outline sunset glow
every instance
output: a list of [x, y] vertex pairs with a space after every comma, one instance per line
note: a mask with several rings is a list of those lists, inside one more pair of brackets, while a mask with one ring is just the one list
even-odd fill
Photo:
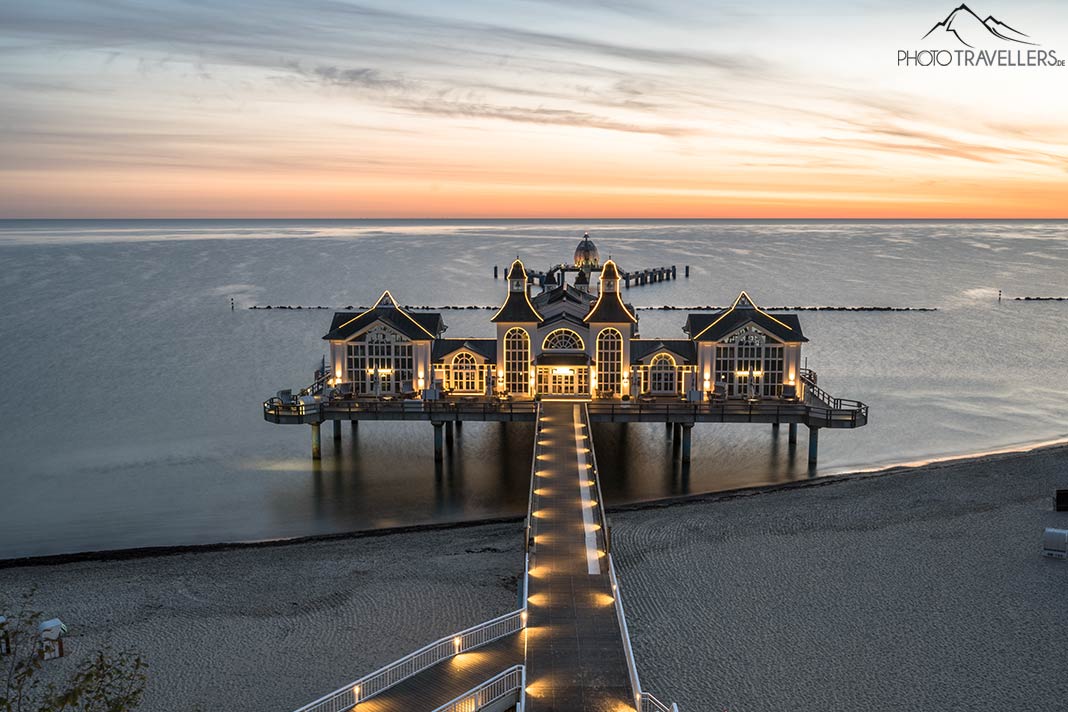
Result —
[[[934, 46], [920, 37], [954, 6], [923, 2], [710, 3], [580, 2], [347, 3], [226, 0], [211, 4], [143, 0], [119, 5], [101, 0], [45, 0], [4, 4], [0, 11], [3, 140], [0, 144], [0, 217], [975, 217], [1064, 218], [1068, 149], [1066, 68], [897, 67], [896, 50]], [[974, 5], [1029, 30], [1040, 45], [1068, 57], [1068, 24], [1056, 2], [993, 4]]]

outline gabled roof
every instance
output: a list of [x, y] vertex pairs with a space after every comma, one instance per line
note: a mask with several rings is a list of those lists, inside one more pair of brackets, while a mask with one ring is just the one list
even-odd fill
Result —
[[508, 274], [508, 280], [522, 280], [523, 287], [522, 291], [511, 291], [510, 284], [505, 303], [491, 319], [491, 322], [520, 323], [536, 323], [541, 321], [542, 317], [533, 306], [527, 293], [527, 275], [523, 263], [517, 258], [512, 264]]
[[696, 347], [693, 341], [685, 339], [678, 340], [640, 339], [631, 339], [631, 362], [636, 363], [662, 350], [667, 350], [687, 363], [696, 363]]
[[432, 354], [432, 360], [436, 362], [459, 351], [464, 349], [483, 357], [490, 361], [496, 361], [497, 341], [494, 337], [485, 339], [438, 339], [433, 343]]
[[567, 322], [581, 329], [588, 329], [588, 324], [579, 316], [566, 312], [561, 312], [547, 318], [539, 323], [539, 327], [545, 327], [550, 325], [554, 325], [558, 322]]
[[803, 335], [798, 317], [793, 314], [785, 314], [774, 316], [757, 307], [747, 293], [743, 291], [729, 309], [710, 314], [689, 314], [684, 329], [694, 341], [709, 342], [719, 342], [733, 332], [751, 322], [776, 338], [784, 342], [808, 342], [807, 338]]
[[533, 298], [533, 302], [536, 307], [542, 307], [562, 301], [565, 301], [580, 305], [587, 306], [593, 301], [592, 295], [577, 289], [570, 285], [565, 283], [552, 289], [537, 295]]
[[[604, 263], [601, 274], [601, 285], [597, 300], [593, 307], [584, 319], [587, 323], [591, 322], [608, 323], [637, 323], [637, 318], [633, 313], [622, 301], [618, 288], [619, 273], [614, 262], [610, 259]], [[607, 278], [616, 280], [616, 290], [607, 292], [602, 285]]]
[[381, 321], [412, 340], [428, 340], [436, 338], [444, 331], [443, 319], [439, 313], [410, 313], [400, 307], [387, 289], [372, 308], [360, 313], [346, 312], [338, 312], [334, 315], [329, 332], [322, 338], [326, 340], [345, 340], [358, 333], [377, 321]]

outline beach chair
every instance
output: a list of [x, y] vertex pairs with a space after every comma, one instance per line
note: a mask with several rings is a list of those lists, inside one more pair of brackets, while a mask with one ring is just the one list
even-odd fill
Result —
[[1063, 559], [1068, 558], [1068, 530], [1050, 528], [1044, 530], [1042, 555], [1047, 557]]

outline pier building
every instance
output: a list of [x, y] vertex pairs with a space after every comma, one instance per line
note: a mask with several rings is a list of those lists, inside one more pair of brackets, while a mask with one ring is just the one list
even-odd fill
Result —
[[435, 456], [441, 459], [443, 436], [450, 439], [452, 424], [466, 420], [534, 421], [537, 400], [560, 398], [589, 400], [591, 422], [668, 422], [681, 442], [680, 455], [684, 462], [690, 459], [690, 429], [697, 422], [734, 422], [788, 424], [790, 444], [795, 444], [798, 423], [809, 427], [809, 463], [816, 464], [820, 428], [856, 428], [867, 424], [868, 408], [864, 403], [833, 397], [817, 385], [816, 373], [802, 367], [802, 349], [807, 340], [796, 314], [770, 314], [743, 290], [726, 309], [688, 314], [680, 334], [652, 337], [640, 334], [637, 312], [621, 293], [623, 274], [613, 259], [603, 260], [587, 233], [576, 248], [573, 263], [556, 265], [541, 273], [530, 273], [518, 256], [508, 267], [502, 304], [489, 320], [485, 336], [450, 336], [441, 313], [407, 309], [387, 290], [369, 310], [336, 313], [324, 338], [329, 344], [329, 357], [311, 385], [297, 394], [284, 390], [264, 404], [264, 418], [275, 423], [306, 423], [313, 427], [313, 456], [319, 457], [319, 424], [334, 420], [334, 438], [340, 440], [340, 420], [427, 420], [435, 424]]

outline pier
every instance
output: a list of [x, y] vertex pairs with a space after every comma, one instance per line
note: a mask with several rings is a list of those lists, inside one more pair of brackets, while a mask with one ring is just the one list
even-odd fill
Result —
[[[688, 313], [683, 338], [641, 338], [636, 310], [621, 297], [620, 287], [675, 278], [675, 267], [625, 272], [610, 259], [603, 263], [587, 233], [576, 249], [574, 263], [539, 273], [529, 272], [518, 258], [508, 267], [506, 299], [490, 320], [495, 336], [447, 338], [441, 313], [403, 309], [387, 290], [369, 310], [335, 313], [325, 340], [331, 345], [311, 384], [296, 394], [284, 389], [263, 403], [263, 419], [277, 425], [309, 425], [312, 458], [322, 458], [321, 426], [330, 421], [335, 448], [341, 445], [345, 420], [354, 430], [361, 421], [415, 421], [430, 424], [437, 463], [453, 442], [454, 430], [466, 422], [536, 422], [525, 533], [525, 560], [517, 610], [437, 641], [304, 707], [299, 712], [381, 711], [428, 712], [576, 712], [679, 712], [641, 689], [612, 558], [612, 532], [606, 515], [591, 427], [593, 423], [663, 423], [673, 442], [672, 457], [686, 464], [692, 460], [694, 429], [709, 422], [770, 426], [776, 437], [785, 423], [791, 450], [797, 447], [799, 426], [806, 427], [809, 470], [817, 468], [821, 430], [852, 430], [869, 424], [868, 405], [828, 394], [814, 371], [802, 367], [801, 350], [807, 339], [795, 314], [770, 314], [743, 291], [727, 309]], [[530, 285], [540, 281], [542, 292], [531, 296]]]

